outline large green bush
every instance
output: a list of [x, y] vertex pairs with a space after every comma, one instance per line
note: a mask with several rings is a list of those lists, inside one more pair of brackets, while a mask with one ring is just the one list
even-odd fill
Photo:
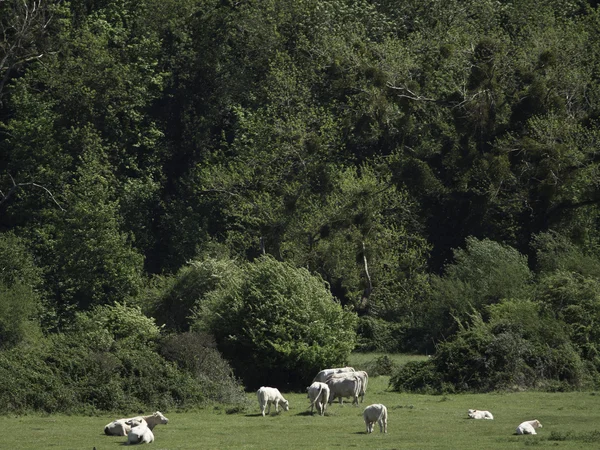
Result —
[[217, 288], [223, 282], [232, 278], [239, 269], [232, 260], [224, 258], [219, 259], [213, 258], [207, 258], [201, 261], [190, 261], [173, 276], [155, 276], [146, 291], [146, 301], [144, 307], [152, 317], [156, 318], [157, 323], [165, 326], [167, 330], [178, 332], [188, 332], [192, 321], [191, 312], [207, 293]]
[[415, 390], [419, 392], [442, 392], [450, 390], [476, 392], [509, 389], [564, 389], [588, 386], [592, 382], [594, 373], [583, 361], [568, 336], [566, 324], [552, 316], [539, 303], [523, 300], [507, 300], [488, 308], [489, 321], [484, 321], [480, 314], [473, 314], [467, 325], [459, 324], [459, 331], [449, 339], [438, 344], [436, 354], [428, 365], [403, 368], [395, 373], [391, 383], [396, 390]]
[[446, 266], [443, 276], [431, 276], [432, 293], [427, 309], [423, 314], [424, 341], [436, 341], [447, 338], [458, 331], [457, 323], [469, 321], [473, 311], [487, 316], [487, 306], [499, 302], [503, 299], [519, 297], [530, 288], [533, 276], [528, 266], [526, 257], [513, 248], [487, 239], [479, 239], [468, 237], [464, 248], [454, 250], [454, 261]]
[[34, 346], [23, 345], [0, 353], [0, 413], [33, 411], [75, 413], [105, 411], [139, 412], [157, 409], [166, 410], [196, 407], [211, 401], [245, 406], [246, 401], [240, 384], [233, 378], [231, 369], [211, 345], [204, 341], [196, 342], [188, 336], [172, 335], [163, 339], [153, 319], [144, 316], [138, 308], [117, 304], [113, 306], [99, 306], [89, 312], [78, 314], [71, 330], [49, 336]]
[[197, 314], [198, 320], [196, 327], [205, 329], [214, 335], [221, 351], [233, 366], [238, 376], [242, 378], [248, 388], [255, 388], [265, 383], [286, 388], [304, 388], [320, 369], [345, 363], [354, 347], [356, 339], [355, 331], [356, 321], [355, 314], [343, 308], [333, 297], [322, 279], [309, 273], [306, 269], [299, 269], [269, 257], [263, 257], [241, 267], [242, 273], [240, 278], [233, 277], [221, 286], [207, 295]]

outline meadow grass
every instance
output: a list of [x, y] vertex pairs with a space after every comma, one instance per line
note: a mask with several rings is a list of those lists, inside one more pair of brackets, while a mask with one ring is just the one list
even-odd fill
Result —
[[[365, 402], [359, 406], [332, 404], [324, 417], [309, 415], [306, 393], [283, 393], [290, 402], [290, 411], [264, 417], [260, 415], [255, 393], [247, 393], [251, 406], [247, 411], [228, 414], [225, 407], [213, 407], [191, 412], [164, 412], [170, 420], [169, 425], [158, 425], [155, 429], [155, 442], [148, 447], [155, 450], [212, 449], [331, 449], [347, 448], [370, 449], [475, 449], [498, 450], [527, 448], [600, 449], [600, 395], [593, 392], [546, 393], [532, 392], [446, 395], [442, 396], [407, 394], [387, 391], [389, 376], [371, 377]], [[20, 449], [101, 450], [122, 448], [127, 438], [104, 436], [103, 426], [115, 418], [114, 414], [91, 417], [55, 415], [0, 416], [0, 449]], [[383, 403], [388, 407], [388, 434], [381, 434], [377, 425], [373, 434], [366, 435], [361, 411], [370, 403]], [[543, 425], [536, 436], [514, 436], [516, 426], [523, 421], [538, 418]], [[487, 409], [494, 413], [495, 420], [470, 420], [466, 413], [468, 408]]]

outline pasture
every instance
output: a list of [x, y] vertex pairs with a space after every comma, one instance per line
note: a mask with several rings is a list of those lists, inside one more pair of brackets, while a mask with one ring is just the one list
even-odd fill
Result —
[[[348, 448], [397, 449], [521, 449], [526, 448], [595, 449], [600, 447], [600, 393], [590, 392], [550, 393], [531, 392], [451, 395], [441, 396], [403, 394], [387, 391], [388, 376], [371, 377], [364, 403], [358, 406], [331, 404], [324, 417], [309, 415], [306, 393], [282, 393], [290, 402], [290, 410], [265, 417], [260, 415], [255, 393], [247, 393], [251, 403], [248, 410], [232, 413], [221, 406], [183, 413], [163, 411], [170, 420], [169, 425], [159, 425], [154, 429], [155, 441], [147, 447], [154, 450], [239, 449], [331, 449]], [[127, 438], [104, 436], [103, 427], [117, 416], [111, 415], [89, 417], [26, 415], [0, 417], [0, 449], [20, 449], [101, 450], [122, 448]], [[388, 409], [388, 434], [380, 434], [377, 424], [372, 435], [367, 435], [362, 417], [363, 408], [372, 403], [384, 403]], [[523, 420], [539, 419], [543, 425], [536, 436], [515, 436], [515, 429]], [[491, 410], [496, 420], [467, 420], [468, 408]]]

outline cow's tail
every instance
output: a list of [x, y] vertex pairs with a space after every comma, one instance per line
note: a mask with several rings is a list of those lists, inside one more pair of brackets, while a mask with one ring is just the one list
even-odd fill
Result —
[[321, 385], [319, 385], [319, 391], [317, 395], [311, 402], [310, 407], [312, 411], [315, 406], [316, 406], [315, 403], [320, 399], [323, 388], [323, 386]]
[[360, 377], [356, 376], [354, 377], [355, 383], [355, 389], [354, 393], [353, 404], [356, 404], [358, 407], [359, 402], [359, 398], [362, 388], [362, 381]]
[[383, 424], [387, 424], [387, 408], [383, 405], [382, 404], [382, 409], [378, 419], [378, 423], [379, 423], [381, 427]]

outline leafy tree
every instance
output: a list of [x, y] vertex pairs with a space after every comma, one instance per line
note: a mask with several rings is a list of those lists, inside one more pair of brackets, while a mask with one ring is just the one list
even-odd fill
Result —
[[85, 310], [92, 306], [120, 302], [137, 294], [141, 286], [142, 257], [133, 249], [128, 235], [122, 231], [120, 217], [118, 213], [118, 202], [114, 200], [114, 176], [110, 171], [104, 158], [104, 151], [96, 135], [88, 129], [73, 137], [81, 139], [84, 148], [76, 178], [70, 186], [65, 187], [64, 196], [69, 206], [66, 211], [57, 213], [55, 219], [40, 229], [45, 238], [44, 253], [54, 255], [53, 261], [47, 260], [48, 282], [52, 286], [54, 307], [59, 311], [59, 317], [72, 312], [73, 308]]
[[202, 328], [214, 335], [219, 348], [249, 389], [253, 389], [265, 383], [271, 383], [290, 388], [304, 388], [304, 383], [323, 367], [344, 364], [355, 344], [355, 333], [356, 317], [351, 311], [344, 309], [331, 295], [322, 279], [309, 273], [306, 269], [298, 269], [265, 256], [241, 267], [241, 276], [227, 279], [224, 284], [208, 294], [199, 306], [195, 328]]
[[467, 321], [473, 313], [486, 316], [486, 306], [497, 303], [504, 299], [519, 298], [526, 294], [532, 280], [532, 275], [527, 264], [527, 259], [513, 248], [485, 239], [479, 240], [472, 237], [467, 239], [465, 249], [455, 249], [455, 261], [447, 265], [443, 277], [432, 276], [432, 297], [429, 304], [429, 313], [425, 315], [425, 328], [431, 331], [433, 340], [450, 336], [457, 331], [456, 326], [457, 322]]

